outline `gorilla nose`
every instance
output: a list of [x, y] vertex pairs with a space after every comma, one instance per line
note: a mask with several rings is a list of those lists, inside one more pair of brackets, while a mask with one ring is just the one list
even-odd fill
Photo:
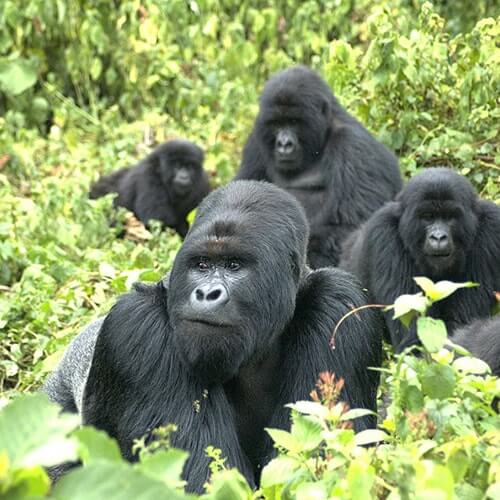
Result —
[[180, 184], [185, 185], [189, 184], [191, 179], [188, 173], [178, 173], [176, 177], [176, 181]]
[[287, 155], [293, 152], [295, 148], [294, 142], [289, 134], [283, 133], [279, 133], [276, 139], [276, 148], [279, 154]]
[[435, 248], [439, 249], [443, 249], [447, 247], [449, 241], [447, 233], [443, 231], [435, 231], [430, 234], [430, 239], [431, 245]]
[[229, 296], [227, 289], [223, 284], [219, 283], [217, 284], [206, 284], [198, 287], [192, 292], [190, 300], [191, 301], [191, 305], [195, 311], [202, 312], [207, 312], [215, 310], [228, 302]]

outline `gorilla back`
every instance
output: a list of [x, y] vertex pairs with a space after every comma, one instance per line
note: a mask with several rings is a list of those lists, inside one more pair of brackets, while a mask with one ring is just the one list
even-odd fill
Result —
[[260, 100], [260, 110], [252, 132], [244, 148], [242, 162], [236, 179], [267, 180], [285, 189], [296, 197], [305, 209], [311, 229], [308, 262], [314, 268], [337, 264], [340, 254], [340, 245], [347, 235], [387, 201], [392, 200], [402, 187], [397, 158], [340, 105], [325, 82], [312, 70], [299, 66], [277, 73], [266, 84]]
[[[333, 269], [311, 271], [306, 265], [308, 226], [303, 210], [291, 195], [267, 183], [239, 181], [210, 194], [199, 207], [196, 218], [175, 260], [171, 274], [154, 286], [137, 285], [134, 291], [121, 298], [104, 319], [98, 335], [80, 408], [85, 422], [105, 430], [119, 442], [123, 455], [133, 461], [132, 444], [134, 439], [150, 434], [155, 427], [171, 422], [179, 426], [172, 439], [173, 445], [189, 451], [190, 457], [184, 471], [190, 490], [201, 491], [208, 477], [208, 460], [204, 451], [208, 445], [220, 447], [229, 466], [237, 467], [253, 485], [257, 483], [260, 469], [273, 455], [273, 447], [264, 427], [289, 428], [289, 411], [283, 406], [288, 402], [307, 399], [320, 372], [328, 370], [345, 379], [343, 397], [351, 406], [375, 410], [378, 373], [367, 370], [381, 363], [381, 326], [375, 312], [364, 311], [347, 319], [338, 330], [335, 351], [328, 346], [335, 324], [352, 308], [367, 303], [359, 286], [349, 274]], [[52, 398], [65, 403], [66, 408], [78, 407], [79, 390], [56, 374], [46, 383]], [[372, 416], [354, 421], [357, 431], [376, 424]], [[68, 373], [63, 361], [59, 374]]]

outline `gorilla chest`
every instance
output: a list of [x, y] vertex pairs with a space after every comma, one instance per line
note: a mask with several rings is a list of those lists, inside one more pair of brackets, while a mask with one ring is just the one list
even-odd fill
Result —
[[325, 189], [298, 189], [290, 188], [292, 189], [287, 189], [301, 204], [305, 210], [307, 218], [310, 220], [321, 210], [325, 201]]
[[273, 172], [270, 177], [273, 183], [286, 190], [298, 200], [304, 208], [308, 219], [311, 219], [322, 207], [325, 201], [326, 187], [325, 176], [320, 164], [291, 177], [285, 176], [277, 172]]

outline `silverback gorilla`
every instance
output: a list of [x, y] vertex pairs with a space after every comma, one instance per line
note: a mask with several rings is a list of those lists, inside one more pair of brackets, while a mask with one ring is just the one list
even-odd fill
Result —
[[340, 256], [341, 243], [349, 233], [363, 222], [387, 201], [392, 200], [403, 186], [396, 157], [339, 104], [326, 83], [312, 70], [299, 66], [277, 73], [266, 84], [260, 100], [260, 110], [252, 132], [244, 148], [242, 163], [235, 179], [267, 180], [285, 189], [296, 197], [305, 209], [310, 227], [310, 236], [308, 260], [311, 267], [316, 268], [337, 264]]
[[[292, 196], [268, 183], [240, 181], [219, 189], [208, 196], [199, 207], [195, 220], [176, 258], [170, 275], [154, 286], [137, 285], [134, 291], [120, 298], [105, 318], [87, 327], [71, 344], [60, 366], [47, 381], [45, 391], [68, 411], [80, 411], [84, 421], [106, 431], [118, 440], [124, 457], [135, 460], [131, 450], [133, 440], [151, 432], [155, 427], [171, 422], [179, 426], [172, 439], [173, 445], [191, 452], [184, 473], [190, 491], [201, 491], [208, 477], [208, 461], [204, 451], [208, 445], [220, 447], [229, 467], [237, 467], [253, 485], [257, 483], [260, 468], [273, 456], [273, 448], [264, 427], [289, 428], [289, 410], [283, 407], [288, 402], [307, 399], [320, 372], [328, 370], [345, 379], [343, 397], [351, 407], [375, 409], [379, 374], [367, 368], [380, 366], [382, 326], [375, 312], [364, 311], [347, 319], [337, 333], [336, 349], [332, 350], [328, 343], [335, 325], [351, 308], [366, 304], [366, 298], [352, 276], [337, 269], [310, 270], [306, 265], [308, 227], [304, 211]], [[357, 431], [376, 425], [374, 417], [368, 416], [354, 422]]]
[[173, 228], [184, 238], [188, 230], [187, 216], [209, 192], [208, 176], [203, 169], [204, 155], [202, 149], [187, 140], [172, 140], [162, 144], [136, 165], [130, 168], [124, 168], [101, 178], [91, 187], [90, 198], [94, 199], [115, 192], [119, 194], [115, 199], [115, 205], [124, 207], [133, 212], [146, 226], [152, 218], [158, 220], [165, 226]]
[[[491, 202], [479, 199], [469, 181], [451, 170], [444, 168], [431, 168], [413, 177], [394, 202], [389, 203], [378, 211], [355, 233], [346, 241], [341, 266], [357, 275], [363, 286], [367, 287], [373, 301], [380, 304], [391, 304], [400, 295], [420, 291], [412, 277], [425, 275], [435, 281], [448, 280], [457, 282], [472, 281], [479, 283], [480, 287], [469, 289], [460, 289], [449, 297], [434, 304], [429, 311], [430, 316], [444, 320], [451, 335], [456, 328], [466, 325], [476, 318], [488, 318], [496, 301], [494, 291], [500, 289], [500, 207]], [[398, 352], [411, 345], [418, 343], [414, 324], [407, 331], [399, 321], [391, 319], [391, 313], [386, 313], [386, 322], [392, 343]]]

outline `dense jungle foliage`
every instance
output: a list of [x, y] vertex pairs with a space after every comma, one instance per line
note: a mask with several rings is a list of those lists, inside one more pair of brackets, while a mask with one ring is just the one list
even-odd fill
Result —
[[[0, 414], [0, 498], [186, 498], [180, 476], [186, 453], [168, 447], [170, 428], [162, 429], [155, 448], [143, 447], [139, 464], [131, 465], [121, 460], [116, 444], [99, 431], [78, 427], [74, 418], [62, 415], [40, 395], [16, 396], [36, 390], [61, 357], [65, 346], [83, 325], [109, 309], [116, 297], [137, 281], [156, 281], [168, 271], [181, 242], [177, 235], [155, 228], [148, 233], [122, 211], [118, 225], [109, 228], [113, 199], [88, 200], [88, 186], [102, 174], [138, 161], [157, 143], [172, 137], [186, 137], [206, 148], [206, 164], [214, 188], [228, 181], [238, 167], [240, 154], [258, 109], [258, 96], [266, 79], [274, 72], [299, 62], [318, 70], [329, 83], [340, 102], [400, 157], [401, 169], [407, 178], [426, 166], [446, 165], [469, 177], [482, 197], [500, 201], [499, 95], [500, 85], [500, 4], [493, 0], [422, 1], [416, 0], [257, 0], [3, 0], [0, 5], [0, 384], [3, 409]], [[325, 374], [317, 387], [317, 403], [296, 403], [292, 432], [270, 431], [281, 453], [263, 472], [262, 490], [255, 494], [236, 471], [225, 470], [223, 456], [211, 449], [213, 478], [206, 492], [209, 498], [381, 498], [500, 498], [500, 421], [491, 408], [492, 398], [500, 393], [500, 380], [485, 374], [484, 364], [442, 349], [444, 338], [422, 358], [394, 357], [383, 371], [382, 393], [392, 401], [379, 429], [356, 437], [345, 421], [354, 416], [337, 399], [338, 381]], [[71, 473], [52, 490], [42, 467], [79, 456], [86, 466]], [[373, 448], [359, 445], [375, 442], [384, 443]], [[117, 238], [126, 226], [127, 238]]]

